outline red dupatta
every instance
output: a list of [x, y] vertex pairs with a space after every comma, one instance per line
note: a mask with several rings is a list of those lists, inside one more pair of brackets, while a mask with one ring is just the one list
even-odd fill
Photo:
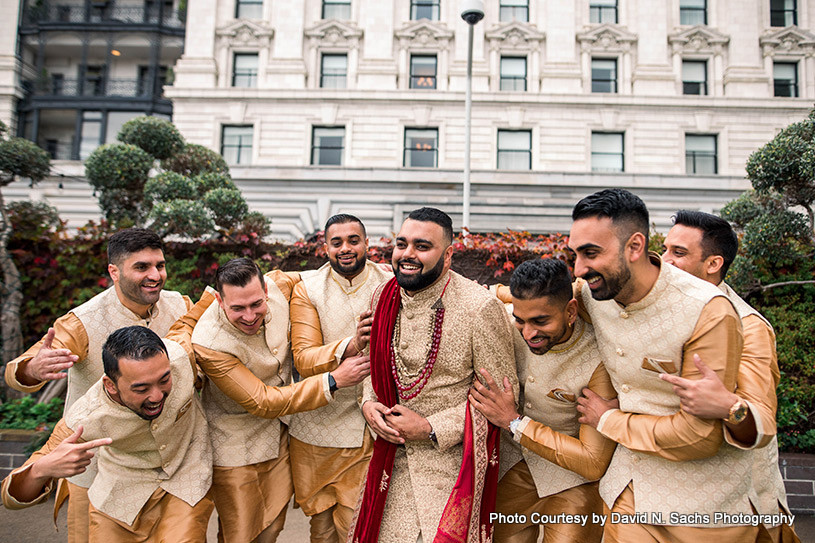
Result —
[[[494, 510], [497, 487], [499, 429], [487, 422], [483, 415], [471, 408], [468, 400], [465, 423], [463, 460], [458, 478], [442, 515], [433, 543], [467, 543], [491, 541], [491, 527], [488, 514]], [[364, 488], [347, 539], [347, 543], [377, 543], [391, 478], [397, 445], [377, 437]], [[400, 288], [394, 277], [383, 288], [376, 311], [371, 333], [370, 346], [372, 384], [378, 400], [388, 408], [397, 404], [397, 390], [390, 370], [391, 340], [401, 304]]]

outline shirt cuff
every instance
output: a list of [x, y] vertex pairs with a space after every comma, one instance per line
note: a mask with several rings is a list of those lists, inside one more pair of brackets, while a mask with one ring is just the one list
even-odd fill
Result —
[[336, 349], [334, 355], [335, 360], [339, 365], [342, 361], [342, 356], [346, 350], [349, 344], [352, 340], [354, 336], [351, 336], [342, 340], [341, 340]]
[[531, 420], [528, 416], [524, 416], [517, 426], [516, 430], [513, 434], [513, 438], [515, 442], [520, 443], [524, 431], [527, 426], [531, 421]]
[[31, 359], [23, 360], [12, 361], [7, 364], [6, 373], [6, 378], [9, 386], [21, 392], [31, 394], [40, 391], [46, 383], [45, 381], [41, 381], [33, 385], [26, 385], [20, 382], [17, 376], [17, 372], [21, 363], [28, 363]]
[[20, 476], [32, 467], [33, 463], [18, 471], [12, 472], [9, 476], [9, 485], [5, 488], [9, 509], [23, 509], [40, 503], [46, 500], [54, 486], [54, 479], [51, 479], [46, 485], [40, 495], [30, 501], [21, 501], [16, 498], [6, 489], [11, 486], [11, 483], [14, 477]]
[[750, 450], [756, 448], [765, 436], [765, 430], [763, 427], [761, 416], [756, 406], [750, 400], [743, 400], [747, 403], [749, 411], [752, 413], [756, 429], [756, 438], [754, 442], [750, 444], [744, 444], [733, 437], [731, 432], [725, 423], [722, 424], [722, 428], [725, 441], [732, 446], [742, 450]]
[[602, 430], [602, 428], [607, 419], [611, 414], [615, 412], [620, 411], [619, 409], [610, 409], [605, 412], [600, 418], [597, 425], [597, 431], [602, 434], [605, 435]]
[[329, 378], [328, 377], [330, 372], [324, 372], [321, 378], [323, 386], [323, 391], [326, 398], [329, 403], [333, 400], [333, 396], [330, 390]]

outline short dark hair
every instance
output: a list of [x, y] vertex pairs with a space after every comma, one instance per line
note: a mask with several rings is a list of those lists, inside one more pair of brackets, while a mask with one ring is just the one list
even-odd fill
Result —
[[108, 263], [116, 265], [120, 264], [122, 259], [133, 253], [146, 249], [157, 249], [164, 250], [163, 241], [156, 233], [149, 229], [137, 227], [133, 227], [117, 231], [109, 238], [107, 250]]
[[720, 271], [721, 277], [723, 281], [738, 252], [738, 236], [728, 222], [724, 219], [715, 215], [695, 210], [679, 210], [674, 217], [674, 224], [702, 230], [702, 254], [703, 258], [713, 255], [722, 256], [723, 264]]
[[122, 358], [127, 358], [140, 361], [153, 357], [162, 352], [169, 356], [167, 349], [161, 338], [153, 331], [143, 326], [129, 326], [117, 330], [109, 335], [102, 348], [102, 355], [104, 372], [112, 381], [117, 382], [120, 375], [119, 362]]
[[222, 295], [224, 285], [242, 287], [248, 285], [255, 276], [259, 279], [262, 286], [265, 284], [263, 273], [255, 262], [249, 258], [245, 257], [232, 259], [220, 266], [216, 272], [215, 279], [215, 289]]
[[336, 224], [357, 223], [360, 225], [363, 233], [363, 237], [367, 237], [366, 229], [363, 223], [358, 217], [348, 214], [335, 214], [326, 221], [324, 229], [324, 236], [327, 242], [328, 238], [328, 234], [329, 227]]
[[618, 228], [618, 236], [621, 241], [626, 241], [635, 231], [644, 234], [647, 246], [649, 235], [649, 215], [646, 205], [639, 197], [624, 189], [615, 188], [601, 190], [580, 200], [575, 206], [572, 213], [573, 221], [587, 218], [604, 217], [610, 218], [616, 226], [626, 228]]
[[510, 281], [510, 292], [513, 297], [524, 300], [536, 299], [548, 296], [564, 304], [573, 298], [572, 281], [568, 267], [563, 261], [554, 258], [528, 260], [520, 264], [514, 271]]
[[413, 220], [424, 222], [432, 222], [442, 227], [445, 241], [449, 246], [452, 242], [453, 234], [452, 220], [449, 215], [438, 209], [430, 207], [424, 207], [411, 211], [407, 218]]

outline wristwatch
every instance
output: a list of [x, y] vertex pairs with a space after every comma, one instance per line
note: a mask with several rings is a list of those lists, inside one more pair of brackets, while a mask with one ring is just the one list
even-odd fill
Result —
[[520, 423], [523, 419], [519, 415], [517, 418], [509, 422], [508, 428], [511, 434], [514, 436]]
[[431, 430], [428, 436], [429, 440], [436, 444], [438, 443], [437, 437], [434, 429], [431, 428]]
[[331, 373], [329, 373], [328, 376], [329, 390], [332, 394], [338, 390], [338, 386], [336, 382], [336, 381]]
[[743, 399], [739, 398], [729, 409], [728, 417], [724, 420], [728, 423], [735, 425], [739, 424], [747, 417], [748, 411], [748, 405]]

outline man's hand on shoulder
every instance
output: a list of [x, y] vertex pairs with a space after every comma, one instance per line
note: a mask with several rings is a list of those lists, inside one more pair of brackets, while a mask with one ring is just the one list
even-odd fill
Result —
[[602, 416], [606, 411], [619, 408], [619, 402], [617, 399], [607, 400], [598, 395], [588, 388], [583, 388], [583, 396], [577, 399], [578, 404], [577, 409], [582, 415], [577, 421], [582, 424], [586, 424], [596, 429]]
[[78, 361], [78, 356], [73, 354], [69, 349], [54, 349], [52, 345], [54, 340], [55, 332], [54, 328], [49, 328], [42, 345], [36, 355], [23, 366], [22, 371], [25, 380], [37, 382], [62, 379], [68, 376], [61, 371], [71, 368], [74, 363]]
[[387, 408], [384, 404], [374, 401], [366, 401], [362, 407], [362, 413], [368, 424], [378, 436], [387, 441], [396, 444], [402, 444], [406, 441], [400, 435], [398, 431], [391, 427], [386, 421], [386, 417], [391, 415], [393, 409]]
[[331, 372], [331, 376], [333, 376], [338, 388], [342, 388], [354, 386], [363, 381], [370, 373], [370, 358], [366, 355], [359, 355], [345, 359], [337, 369]]

